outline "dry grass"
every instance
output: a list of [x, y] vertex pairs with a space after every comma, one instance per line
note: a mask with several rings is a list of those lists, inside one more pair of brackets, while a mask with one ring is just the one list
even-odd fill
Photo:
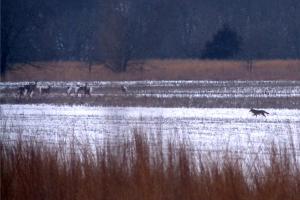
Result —
[[163, 148], [162, 141], [158, 139], [154, 141], [136, 132], [131, 140], [120, 141], [116, 144], [108, 141], [104, 147], [98, 147], [95, 152], [90, 146], [84, 146], [78, 151], [70, 145], [69, 147], [63, 146], [49, 146], [33, 142], [28, 143], [20, 140], [10, 145], [0, 141], [1, 181], [1, 199], [64, 199], [76, 200], [97, 199], [160, 200], [180, 200], [184, 199], [211, 200], [235, 200], [239, 199], [252, 200], [293, 200], [300, 199], [300, 169], [291, 152], [274, 147], [270, 152], [270, 157], [266, 160], [258, 159], [250, 163], [237, 159], [224, 152], [219, 158], [189, 151], [186, 143], [177, 148], [170, 142], [167, 149]]
[[249, 72], [247, 69], [247, 63], [244, 61], [224, 61], [202, 60], [196, 60], [188, 59], [184, 60], [176, 59], [171, 59], [169, 60], [147, 60], [143, 62], [135, 61], [131, 62], [127, 72], [121, 73], [115, 73], [105, 67], [101, 64], [93, 65], [91, 73], [89, 73], [88, 67], [86, 64], [78, 62], [44, 62], [34, 63], [34, 66], [30, 65], [15, 65], [12, 70], [8, 72], [6, 80], [11, 81], [36, 80], [120, 80], [204, 80], [300, 80], [300, 60], [269, 60], [253, 61], [253, 71]]

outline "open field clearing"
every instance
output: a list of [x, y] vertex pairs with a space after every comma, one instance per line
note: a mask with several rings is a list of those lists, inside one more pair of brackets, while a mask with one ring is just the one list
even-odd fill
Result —
[[1, 125], [2, 141], [7, 140], [14, 140], [20, 135], [23, 139], [28, 140], [34, 139], [48, 142], [49, 143], [67, 143], [74, 138], [80, 143], [84, 143], [88, 139], [92, 144], [101, 145], [103, 141], [109, 139], [114, 142], [118, 141], [130, 136], [137, 129], [151, 136], [160, 135], [163, 140], [173, 140], [177, 143], [184, 142], [189, 142], [189, 149], [213, 152], [223, 152], [227, 150], [233, 152], [245, 154], [263, 154], [269, 151], [273, 143], [281, 147], [294, 148], [299, 154], [300, 142], [300, 110], [278, 109], [266, 109], [270, 114], [266, 117], [260, 116], [256, 117], [251, 114], [248, 109], [234, 109], [229, 108], [217, 109], [210, 108], [206, 109], [188, 108], [153, 108], [131, 107], [106, 107], [72, 106], [36, 105], [1, 105]]
[[31, 81], [35, 80], [54, 81], [64, 80], [67, 81], [77, 80], [92, 81], [96, 80], [107, 81], [113, 80], [117, 81], [132, 80], [300, 80], [300, 60], [253, 60], [252, 71], [249, 71], [249, 67], [246, 61], [211, 60], [183, 59], [151, 59], [153, 60], [135, 61], [131, 61], [126, 72], [120, 73], [115, 73], [101, 64], [93, 64], [89, 73], [89, 67], [86, 63], [78, 62], [38, 62], [30, 64], [16, 64], [12, 66], [12, 70], [7, 73], [6, 81]]
[[[117, 106], [170, 107], [209, 107], [213, 108], [220, 107], [226, 107], [247, 108], [254, 107], [277, 108], [300, 108], [300, 81], [97, 81], [89, 82], [71, 81], [67, 82], [63, 81], [45, 81], [37, 83], [37, 87], [43, 87], [52, 86], [49, 94], [40, 95], [37, 88], [32, 98], [26, 97], [20, 97], [18, 93], [18, 88], [31, 82], [6, 82], [0, 83], [0, 103], [17, 104], [45, 103], [60, 104], [84, 104], [106, 106]], [[92, 89], [91, 96], [76, 95], [73, 88], [71, 95], [67, 95], [67, 88], [70, 86], [75, 87], [77, 84], [83, 86], [86, 82]], [[122, 90], [122, 87], [127, 87], [126, 91]]]

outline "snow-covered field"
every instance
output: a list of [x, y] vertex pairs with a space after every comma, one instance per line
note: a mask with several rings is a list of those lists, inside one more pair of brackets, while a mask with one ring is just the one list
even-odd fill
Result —
[[273, 143], [290, 148], [292, 144], [298, 151], [300, 147], [300, 110], [278, 109], [265, 109], [270, 113], [267, 117], [259, 116], [252, 116], [248, 109], [220, 108], [155, 108], [133, 107], [103, 107], [81, 106], [59, 106], [42, 104], [36, 105], [0, 105], [0, 123], [1, 141], [15, 139], [19, 134], [25, 139], [34, 139], [46, 141], [50, 143], [63, 142], [67, 142], [74, 136], [79, 142], [86, 142], [87, 137], [92, 143], [99, 144], [108, 138], [114, 140], [124, 137], [128, 137], [136, 129], [140, 130], [149, 135], [155, 135], [159, 134], [164, 139], [170, 139], [176, 142], [181, 141], [189, 142], [191, 149], [199, 149], [205, 151], [213, 151], [226, 150], [244, 153], [265, 153]]

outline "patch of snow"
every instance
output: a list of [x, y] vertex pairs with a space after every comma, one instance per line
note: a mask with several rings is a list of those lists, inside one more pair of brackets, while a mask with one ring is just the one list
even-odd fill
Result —
[[26, 139], [30, 139], [34, 138], [49, 142], [70, 141], [74, 135], [79, 141], [83, 141], [88, 138], [96, 143], [100, 143], [106, 138], [117, 139], [121, 136], [129, 136], [137, 128], [150, 135], [159, 134], [164, 138], [179, 141], [190, 141], [191, 148], [206, 151], [217, 151], [228, 150], [242, 152], [248, 154], [257, 152], [264, 153], [270, 148], [272, 144], [289, 147], [293, 145], [299, 152], [300, 148], [300, 110], [294, 109], [264, 109], [270, 113], [267, 117], [259, 116], [252, 116], [248, 109], [222, 108], [156, 108], [134, 107], [108, 107], [86, 106], [58, 106], [43, 104], [39, 105], [0, 105], [1, 114], [0, 125], [0, 129], [2, 133], [2, 138], [13, 140], [20, 134]]

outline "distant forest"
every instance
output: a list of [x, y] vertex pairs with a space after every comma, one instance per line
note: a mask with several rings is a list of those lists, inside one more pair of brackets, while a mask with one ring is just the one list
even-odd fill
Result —
[[222, 27], [227, 26], [239, 37], [240, 46], [237, 52], [231, 55], [230, 59], [250, 59], [300, 58], [300, 0], [294, 0], [50, 0], [1, 0], [1, 63], [64, 60], [76, 60], [90, 62], [97, 62], [122, 57], [120, 64], [128, 59], [165, 58], [202, 58], [205, 47], [212, 42], [213, 38]]

